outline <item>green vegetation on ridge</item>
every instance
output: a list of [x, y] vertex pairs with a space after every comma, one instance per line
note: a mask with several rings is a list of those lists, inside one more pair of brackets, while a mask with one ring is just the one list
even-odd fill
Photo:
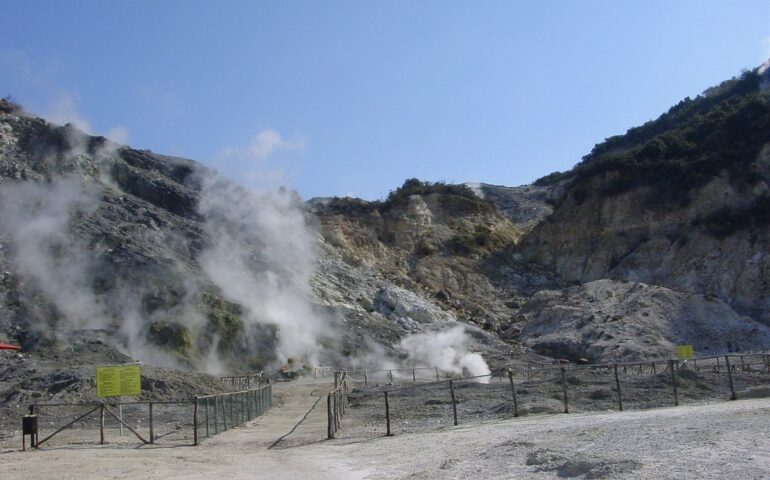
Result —
[[762, 178], [755, 161], [762, 147], [770, 141], [770, 99], [760, 88], [761, 75], [756, 70], [744, 72], [740, 77], [726, 81], [694, 99], [686, 98], [655, 120], [629, 130], [623, 135], [614, 136], [595, 146], [572, 171], [563, 173], [557, 172], [537, 180], [536, 184], [548, 185], [572, 176], [573, 180], [572, 196], [580, 204], [589, 193], [586, 181], [597, 176], [603, 176], [599, 193], [605, 196], [613, 196], [641, 186], [651, 186], [650, 207], [663, 206], [670, 202], [687, 203], [689, 191], [706, 183], [725, 170], [731, 182], [739, 187], [753, 186]]

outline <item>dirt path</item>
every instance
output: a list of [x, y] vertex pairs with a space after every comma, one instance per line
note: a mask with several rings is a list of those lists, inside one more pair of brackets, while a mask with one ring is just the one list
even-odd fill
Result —
[[244, 425], [205, 440], [197, 447], [178, 447], [146, 446], [139, 448], [128, 448], [123, 445], [95, 445], [43, 448], [37, 451], [23, 452], [7, 449], [0, 454], [0, 470], [2, 478], [25, 478], [66, 480], [73, 479], [110, 479], [114, 478], [153, 479], [181, 478], [194, 479], [224, 478], [228, 480], [251, 479], [256, 477], [282, 479], [321, 478], [360, 479], [362, 475], [346, 471], [340, 458], [331, 452], [320, 455], [302, 455], [302, 446], [320, 443], [326, 439], [326, 416], [325, 393], [330, 387], [330, 379], [311, 379], [274, 383], [274, 408], [267, 414]]

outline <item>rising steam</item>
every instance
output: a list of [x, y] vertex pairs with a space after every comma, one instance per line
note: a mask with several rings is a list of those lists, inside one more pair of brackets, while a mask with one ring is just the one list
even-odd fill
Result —
[[213, 239], [211, 247], [204, 251], [199, 258], [200, 265], [228, 299], [243, 306], [247, 332], [252, 325], [271, 325], [277, 327], [277, 359], [281, 364], [290, 359], [301, 360], [308, 363], [316, 363], [322, 350], [320, 340], [329, 329], [329, 321], [314, 310], [309, 281], [315, 267], [316, 252], [316, 236], [307, 225], [296, 195], [286, 190], [258, 193], [241, 187], [214, 174], [204, 176], [199, 211], [205, 218], [204, 228], [209, 237]]
[[34, 280], [37, 286], [57, 307], [67, 320], [69, 329], [104, 328], [105, 308], [103, 304], [91, 291], [89, 284], [89, 272], [93, 266], [91, 257], [70, 232], [68, 226], [72, 216], [82, 215], [95, 208], [96, 200], [95, 193], [86, 191], [75, 179], [60, 179], [47, 185], [31, 182], [0, 185], [0, 222], [3, 234], [11, 249], [11, 254], [19, 273]]
[[[490, 369], [479, 353], [468, 353], [464, 345], [466, 338], [465, 327], [461, 325], [442, 332], [429, 332], [410, 335], [401, 340], [399, 347], [407, 353], [407, 360], [411, 361], [413, 365], [430, 366], [438, 367], [442, 371], [449, 374], [476, 377], [474, 376], [490, 375]], [[489, 381], [489, 377], [479, 379], [480, 382], [485, 383]]]

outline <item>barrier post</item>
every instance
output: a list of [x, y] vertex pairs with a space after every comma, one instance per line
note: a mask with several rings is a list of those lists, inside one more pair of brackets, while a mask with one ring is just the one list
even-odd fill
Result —
[[385, 403], [386, 425], [386, 436], [392, 436], [391, 429], [390, 417], [389, 402], [388, 395], [388, 391], [385, 391], [384, 394]]
[[514, 417], [518, 417], [518, 408], [517, 397], [515, 388], [513, 380], [513, 374], [509, 367], [508, 372], [508, 376], [511, 388], [514, 408]]
[[194, 437], [193, 445], [196, 446], [198, 445], [198, 411], [199, 399], [196, 397], [193, 402], [194, 402], [193, 415], [193, 425], [194, 433], [193, 437]]
[[149, 437], [150, 444], [154, 444], [154, 430], [153, 409], [153, 402], [149, 402]]
[[449, 382], [451, 398], [453, 413], [454, 425], [457, 426], [458, 424], [456, 405], [455, 394], [452, 380], [449, 381]]
[[563, 393], [564, 413], [569, 413], [568, 401], [568, 397], [566, 377], [566, 369], [563, 367], [561, 367], [561, 376]]
[[621, 385], [619, 379], [617, 362], [613, 366], [614, 371], [614, 375], [618, 397], [618, 403], [620, 412], [621, 411], [623, 411], [623, 405], [622, 398]]
[[104, 409], [104, 405], [100, 404], [99, 408], [100, 422], [100, 444], [104, 444], [105, 442], [104, 428], [105, 422]]
[[674, 360], [669, 360], [668, 365], [672, 381], [674, 400], [675, 407], [679, 405], [678, 396], [677, 384], [676, 375], [676, 366]]
[[736, 392], [734, 387], [734, 383], [732, 373], [732, 371], [728, 355], [725, 355], [726, 368], [727, 368], [729, 382], [731, 393], [730, 401], [731, 400], [736, 400], [737, 398]]

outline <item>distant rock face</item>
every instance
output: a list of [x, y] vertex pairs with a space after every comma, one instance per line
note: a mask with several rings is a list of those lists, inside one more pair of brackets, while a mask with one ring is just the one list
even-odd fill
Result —
[[[738, 191], [726, 178], [717, 177], [693, 194], [687, 206], [672, 205], [664, 209], [647, 209], [648, 190], [644, 187], [610, 198], [594, 193], [579, 202], [570, 197], [544, 222], [537, 226], [524, 242], [523, 251], [526, 257], [551, 268], [565, 281], [582, 283], [604, 278], [623, 279], [667, 286], [677, 290], [715, 295], [739, 311], [770, 324], [770, 230], [766, 227], [739, 230], [723, 236], [706, 220], [722, 209], [739, 209], [768, 193], [768, 180], [763, 180], [748, 193]], [[597, 179], [587, 189], [601, 191], [601, 180]], [[758, 162], [764, 165], [767, 160], [766, 152]]]
[[454, 316], [444, 311], [432, 303], [407, 290], [397, 287], [391, 285], [381, 289], [377, 293], [374, 303], [374, 308], [383, 315], [390, 318], [394, 318], [403, 323], [410, 323], [414, 322], [423, 323], [429, 323], [449, 321], [455, 321]]
[[528, 232], [553, 212], [552, 202], [562, 194], [564, 187], [560, 185], [548, 187], [540, 187], [533, 185], [527, 185], [516, 187], [509, 187], [481, 183], [477, 184], [469, 184], [479, 196], [495, 204], [505, 216], [512, 220], [519, 230], [523, 233]]
[[545, 355], [574, 361], [583, 358], [591, 362], [607, 362], [623, 360], [643, 360], [653, 358], [669, 358], [675, 355], [675, 346], [685, 344], [692, 345], [699, 356], [731, 351], [766, 350], [770, 345], [770, 328], [738, 314], [727, 305], [715, 297], [677, 292], [664, 287], [626, 281], [598, 280], [579, 286], [557, 291], [541, 291], [530, 298], [522, 307], [521, 312], [525, 319], [519, 339], [526, 345]]

